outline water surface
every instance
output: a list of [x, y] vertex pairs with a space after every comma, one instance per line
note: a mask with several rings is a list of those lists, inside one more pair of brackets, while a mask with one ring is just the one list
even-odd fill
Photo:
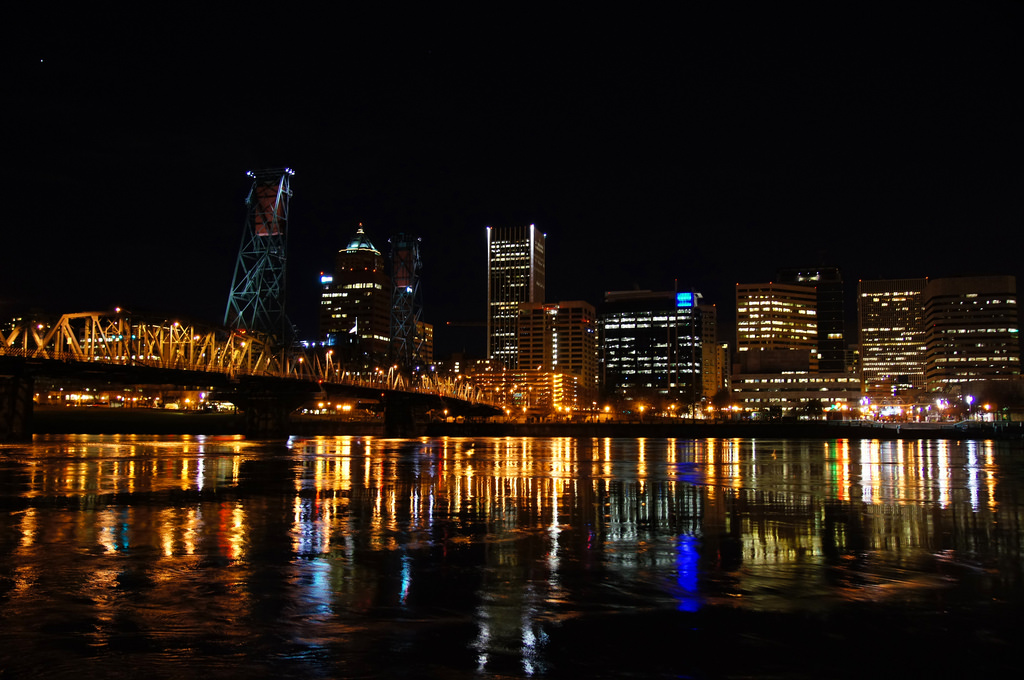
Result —
[[232, 437], [38, 436], [31, 444], [0, 446], [0, 677], [267, 677], [825, 677], [1014, 669], [1018, 618], [1024, 609], [1021, 443], [976, 441], [817, 441], [523, 438], [395, 440], [347, 437], [261, 442]]

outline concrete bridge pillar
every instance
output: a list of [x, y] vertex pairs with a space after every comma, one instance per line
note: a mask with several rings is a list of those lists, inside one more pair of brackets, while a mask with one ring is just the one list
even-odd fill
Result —
[[290, 424], [289, 416], [295, 407], [291, 400], [286, 399], [273, 395], [248, 395], [243, 406], [245, 436], [258, 439], [288, 437]]
[[412, 395], [399, 392], [389, 392], [384, 403], [384, 433], [386, 437], [402, 438], [415, 436], [415, 424]]
[[0, 375], [0, 441], [11, 441], [32, 439], [31, 424], [33, 408], [34, 384], [33, 377], [19, 373], [11, 375]]

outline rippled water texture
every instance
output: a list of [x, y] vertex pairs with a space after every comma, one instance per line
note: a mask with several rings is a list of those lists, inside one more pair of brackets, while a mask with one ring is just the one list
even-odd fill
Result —
[[31, 444], [0, 447], [0, 677], [164, 678], [293, 677], [866, 677], [945, 675], [953, 669], [1014, 672], [1022, 598], [1022, 448], [1020, 443], [613, 439], [448, 439], [392, 440], [347, 437], [255, 442], [231, 438], [39, 437]]

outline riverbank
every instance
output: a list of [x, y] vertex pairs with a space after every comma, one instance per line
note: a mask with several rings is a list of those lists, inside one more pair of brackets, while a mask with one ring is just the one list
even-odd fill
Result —
[[657, 422], [555, 423], [431, 423], [424, 428], [426, 436], [452, 436], [475, 437], [508, 436], [555, 437], [570, 436], [580, 437], [727, 438], [827, 439], [1024, 439], [1024, 423], [986, 423], [952, 424], [908, 423], [876, 423], [857, 421], [800, 421], [796, 422], [696, 421], [675, 419]]
[[[417, 436], [488, 437], [622, 437], [682, 438], [874, 439], [1024, 439], [1024, 423], [874, 423], [859, 421], [824, 421], [768, 422], [731, 421], [713, 422], [672, 419], [652, 422], [555, 423], [502, 423], [498, 422], [424, 423], [417, 430]], [[244, 416], [239, 413], [208, 413], [151, 409], [77, 408], [38, 408], [34, 410], [32, 430], [36, 434], [179, 434], [231, 435], [244, 433]], [[381, 420], [348, 421], [318, 416], [292, 416], [290, 433], [299, 436], [385, 436]]]
[[182, 435], [191, 434], [224, 435], [241, 434], [244, 429], [244, 416], [239, 413], [212, 413], [141, 408], [78, 407], [62, 408], [36, 407], [33, 411], [31, 429], [34, 434], [167, 434]]

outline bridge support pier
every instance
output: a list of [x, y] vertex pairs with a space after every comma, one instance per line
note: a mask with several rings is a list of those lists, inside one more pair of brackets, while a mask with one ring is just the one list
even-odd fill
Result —
[[32, 439], [31, 424], [33, 408], [34, 384], [32, 377], [24, 374], [15, 374], [11, 375], [0, 375], [0, 441], [14, 441]]
[[415, 436], [415, 421], [413, 407], [413, 397], [409, 394], [398, 392], [389, 392], [384, 404], [384, 433], [386, 437], [403, 438]]
[[290, 400], [286, 400], [274, 395], [248, 395], [244, 404], [244, 433], [246, 437], [258, 439], [287, 437], [289, 433], [289, 415], [294, 408]]

